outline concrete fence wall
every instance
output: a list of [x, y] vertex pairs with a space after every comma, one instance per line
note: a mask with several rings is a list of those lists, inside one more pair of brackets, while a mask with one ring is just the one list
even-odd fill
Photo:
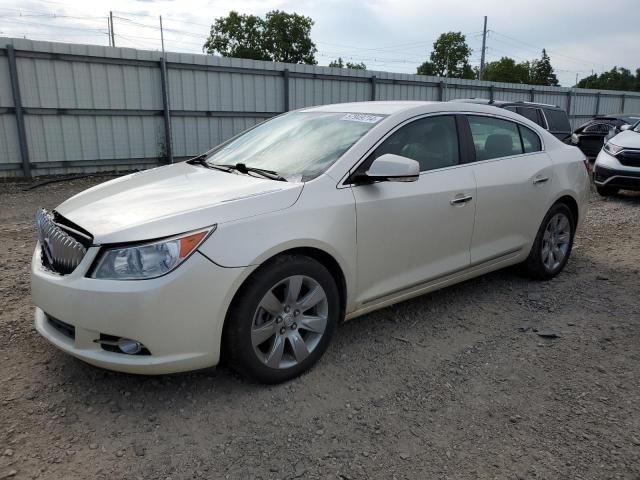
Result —
[[384, 100], [426, 100], [439, 101], [473, 97], [544, 102], [558, 105], [568, 111], [574, 127], [596, 114], [640, 112], [640, 93], [546, 87], [422, 76], [384, 72], [351, 70], [168, 52], [162, 59], [160, 52], [142, 50], [0, 38], [0, 177], [142, 169], [190, 157], [202, 152], [260, 121], [282, 112], [312, 105], [353, 101]]

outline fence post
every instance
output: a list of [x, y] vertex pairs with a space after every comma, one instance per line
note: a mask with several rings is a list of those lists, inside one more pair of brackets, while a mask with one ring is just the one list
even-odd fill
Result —
[[370, 100], [373, 101], [377, 100], [376, 99], [376, 77], [377, 76], [373, 75], [370, 77], [371, 85], [371, 96]]
[[440, 81], [438, 84], [438, 100], [440, 101], [444, 101], [445, 94], [444, 89], [445, 91], [445, 85], [443, 81]]
[[14, 105], [15, 109], [15, 114], [22, 165], [23, 175], [28, 178], [31, 178], [31, 168], [28, 149], [24, 119], [24, 115], [21, 98], [15, 53], [13, 45], [9, 44], [6, 46], [7, 50], [8, 64]]
[[598, 116], [599, 114], [600, 102], [601, 92], [597, 92], [596, 97], [595, 115], [593, 116]]
[[490, 85], [489, 88], [489, 100], [491, 104], [494, 100], [494, 85]]
[[530, 102], [534, 102], [535, 100], [535, 91], [532, 87], [530, 90]]
[[289, 90], [290, 87], [289, 82], [289, 69], [285, 69], [283, 70], [284, 92], [284, 110], [285, 112], [289, 111], [290, 107]]
[[172, 145], [171, 121], [168, 84], [166, 61], [163, 55], [160, 60], [161, 81], [163, 102], [164, 123], [165, 137], [165, 153], [170, 164], [174, 163]]
[[621, 102], [620, 113], [624, 113], [626, 100], [626, 94], [623, 93], [621, 96]]

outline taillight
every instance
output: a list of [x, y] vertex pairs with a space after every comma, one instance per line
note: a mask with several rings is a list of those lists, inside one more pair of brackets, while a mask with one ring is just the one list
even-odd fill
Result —
[[592, 170], [591, 164], [590, 164], [589, 160], [585, 157], [583, 160], [583, 162], [588, 174], [591, 174]]

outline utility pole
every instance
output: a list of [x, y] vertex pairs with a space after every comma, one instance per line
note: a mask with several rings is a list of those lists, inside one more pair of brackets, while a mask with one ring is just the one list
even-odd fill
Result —
[[110, 21], [110, 28], [111, 46], [115, 47], [114, 27], [113, 20], [113, 15], [111, 10], [109, 15]]
[[159, 18], [160, 28], [161, 38], [162, 52], [163, 58], [165, 54], [164, 42], [163, 29], [162, 17], [160, 14]]
[[484, 16], [483, 38], [482, 41], [481, 61], [480, 66], [479, 79], [482, 80], [484, 70], [485, 66], [485, 56], [486, 46], [487, 24], [487, 16]]
[[108, 34], [107, 32], [108, 38], [109, 46], [112, 46], [111, 39], [111, 22], [109, 17], [107, 17], [108, 29]]

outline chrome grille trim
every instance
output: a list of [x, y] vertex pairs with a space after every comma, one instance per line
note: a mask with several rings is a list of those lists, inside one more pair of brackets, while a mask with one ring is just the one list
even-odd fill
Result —
[[44, 209], [39, 209], [36, 213], [36, 224], [38, 232], [38, 236], [42, 250], [42, 261], [44, 266], [60, 274], [68, 274], [74, 271], [86, 254], [86, 248], [80, 243], [59, 227], [53, 220], [53, 216]]

